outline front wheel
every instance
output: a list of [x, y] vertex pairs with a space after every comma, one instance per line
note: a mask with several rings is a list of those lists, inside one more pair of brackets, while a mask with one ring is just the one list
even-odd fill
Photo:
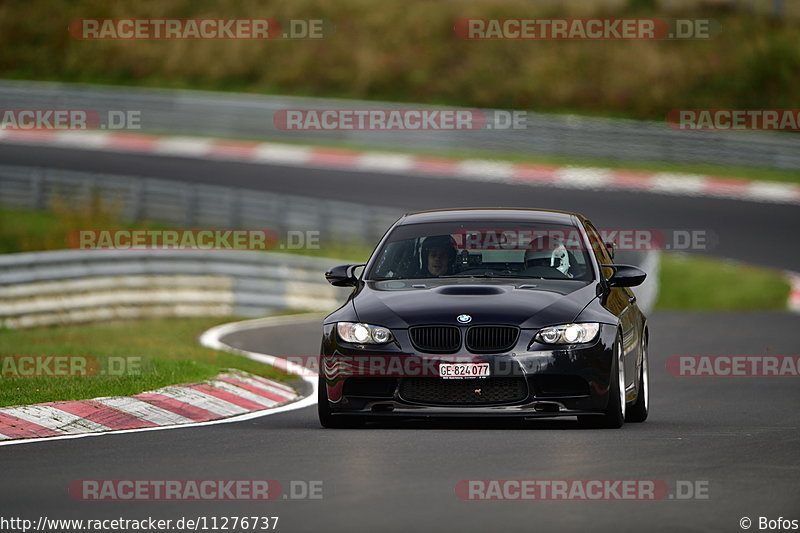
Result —
[[363, 425], [364, 421], [362, 417], [354, 416], [334, 416], [331, 412], [326, 391], [326, 386], [324, 378], [320, 373], [318, 380], [318, 413], [320, 424], [325, 428], [339, 428], [337, 429], [359, 427]]
[[611, 377], [609, 389], [609, 397], [607, 406], [601, 415], [582, 415], [578, 416], [578, 420], [581, 425], [588, 428], [621, 428], [626, 419], [625, 378], [622, 343], [618, 335], [615, 343]]

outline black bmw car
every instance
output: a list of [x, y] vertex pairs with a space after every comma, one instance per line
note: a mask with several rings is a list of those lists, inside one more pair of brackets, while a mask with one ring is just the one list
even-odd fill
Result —
[[586, 218], [575, 213], [528, 209], [450, 209], [406, 214], [387, 231], [366, 265], [341, 265], [325, 273], [330, 284], [354, 288], [344, 305], [324, 319], [319, 384], [319, 417], [323, 427], [352, 427], [377, 417], [542, 417], [575, 416], [585, 426], [619, 428], [626, 422], [644, 422], [648, 414], [647, 321], [629, 287], [641, 284], [646, 274], [635, 266], [613, 264], [613, 249]]

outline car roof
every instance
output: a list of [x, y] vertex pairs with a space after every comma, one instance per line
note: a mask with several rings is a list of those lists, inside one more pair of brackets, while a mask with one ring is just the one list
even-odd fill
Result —
[[407, 214], [396, 223], [398, 225], [465, 220], [475, 221], [480, 220], [495, 220], [499, 219], [506, 220], [532, 221], [571, 225], [575, 225], [575, 219], [586, 220], [581, 215], [565, 211], [527, 208], [452, 208], [413, 212]]

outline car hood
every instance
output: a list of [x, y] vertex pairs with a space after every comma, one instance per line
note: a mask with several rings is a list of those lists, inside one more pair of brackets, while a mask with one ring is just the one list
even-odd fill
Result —
[[422, 280], [366, 282], [352, 300], [359, 321], [398, 329], [427, 324], [459, 324], [455, 317], [468, 313], [472, 318], [468, 325], [491, 324], [510, 324], [526, 328], [537, 329], [548, 325], [572, 322], [596, 296], [596, 284], [573, 281], [536, 280], [514, 282], [463, 280]]

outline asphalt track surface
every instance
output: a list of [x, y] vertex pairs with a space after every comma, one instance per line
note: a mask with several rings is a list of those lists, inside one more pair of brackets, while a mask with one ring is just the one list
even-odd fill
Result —
[[691, 251], [785, 269], [799, 269], [800, 255], [795, 229], [798, 223], [798, 207], [794, 205], [749, 202], [705, 197], [673, 196], [641, 192], [604, 192], [550, 187], [481, 182], [444, 178], [232, 162], [173, 157], [0, 144], [0, 160], [3, 164], [37, 166], [94, 172], [125, 174], [272, 191], [416, 210], [452, 207], [526, 207], [560, 209], [585, 214], [599, 229], [660, 230], [670, 239], [673, 230], [706, 232], [708, 248]]
[[[242, 515], [280, 516], [279, 531], [738, 531], [741, 517], [799, 518], [800, 391], [794, 378], [676, 378], [665, 372], [665, 358], [675, 354], [784, 354], [796, 351], [797, 317], [784, 313], [740, 313], [725, 315], [658, 313], [651, 318], [652, 416], [645, 424], [628, 424], [621, 430], [583, 430], [570, 420], [517, 423], [409, 423], [353, 430], [321, 430], [313, 407], [231, 424], [144, 433], [114, 435], [7, 447], [0, 450], [2, 515], [59, 518], [124, 518]], [[291, 480], [322, 480], [323, 500], [250, 502], [79, 502], [68, 496], [67, 487], [76, 479], [276, 479], [285, 487]], [[593, 502], [463, 502], [454, 493], [456, 482], [466, 479], [663, 479], [676, 495], [676, 480], [707, 483], [709, 499]], [[237, 333], [223, 339], [237, 347], [299, 355], [316, 352], [320, 325], [315, 322]]]
[[[46, 442], [0, 448], [0, 516], [67, 518], [171, 518], [206, 516], [280, 516], [278, 531], [741, 531], [739, 520], [747, 515], [758, 529], [758, 517], [800, 519], [800, 391], [796, 378], [679, 378], [666, 373], [665, 360], [672, 355], [728, 355], [797, 354], [798, 315], [750, 312], [721, 314], [691, 313], [655, 313], [651, 318], [651, 418], [643, 424], [630, 424], [619, 430], [583, 430], [570, 420], [514, 422], [405, 423], [354, 430], [321, 430], [313, 407], [232, 424]], [[230, 163], [198, 162], [188, 159], [1, 147], [0, 160], [7, 164], [26, 164], [211, 182], [408, 207], [413, 209], [465, 205], [526, 205], [570, 209], [588, 214], [599, 226], [705, 229], [716, 231], [721, 241], [712, 253], [781, 268], [796, 267], [800, 253], [794, 242], [784, 242], [797, 219], [797, 207], [722, 200], [671, 197], [648, 194], [586, 192], [445, 180]], [[78, 479], [251, 479], [276, 479], [286, 488], [291, 480], [323, 481], [323, 500], [282, 500], [265, 503], [237, 502], [80, 502], [68, 496], [68, 485]], [[676, 496], [677, 480], [708, 485], [708, 499], [666, 499], [655, 502], [464, 502], [455, 495], [456, 482], [471, 479], [663, 479]], [[242, 332], [223, 339], [235, 346], [278, 355], [304, 355], [318, 353], [320, 325], [314, 322]]]

